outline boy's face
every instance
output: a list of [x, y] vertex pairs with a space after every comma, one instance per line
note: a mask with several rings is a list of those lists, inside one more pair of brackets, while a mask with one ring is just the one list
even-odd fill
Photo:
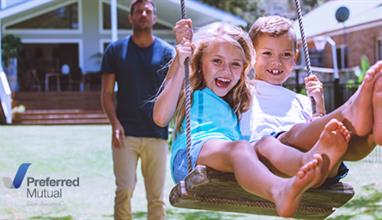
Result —
[[280, 85], [284, 83], [290, 75], [295, 64], [296, 52], [293, 46], [293, 41], [291, 36], [287, 33], [277, 37], [273, 37], [267, 34], [263, 34], [258, 37], [255, 47], [256, 53], [256, 64], [255, 62], [256, 79], [265, 81], [271, 84]]

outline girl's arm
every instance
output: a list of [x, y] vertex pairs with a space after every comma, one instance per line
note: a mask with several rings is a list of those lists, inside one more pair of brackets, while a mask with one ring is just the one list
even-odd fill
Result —
[[[155, 123], [159, 126], [164, 127], [168, 125], [174, 114], [176, 109], [180, 93], [182, 88], [185, 70], [184, 62], [187, 57], [191, 57], [192, 52], [191, 39], [187, 39], [186, 37], [183, 37], [181, 41], [177, 43], [176, 50], [176, 57], [170, 65], [166, 78], [163, 84], [163, 89], [158, 96], [154, 105], [153, 115], [153, 119]], [[176, 23], [178, 24], [174, 27], [174, 31], [178, 40], [182, 36], [185, 36], [185, 33], [189, 33], [189, 29], [191, 29], [191, 25], [183, 20]]]
[[305, 84], [307, 92], [308, 95], [312, 97], [313, 97], [316, 102], [316, 113], [312, 116], [315, 117], [319, 117], [325, 114], [326, 114], [325, 104], [324, 100], [323, 85], [319, 80], [316, 75], [311, 75], [305, 78]]

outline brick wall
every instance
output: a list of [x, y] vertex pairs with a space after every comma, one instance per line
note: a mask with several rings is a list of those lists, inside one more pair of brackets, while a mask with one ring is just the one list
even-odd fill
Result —
[[[347, 45], [349, 45], [348, 64], [349, 67], [353, 67], [359, 65], [360, 60], [363, 54], [368, 57], [371, 64], [376, 62], [378, 58], [377, 51], [377, 39], [382, 39], [382, 25], [375, 27], [351, 32], [346, 34]], [[332, 59], [330, 47], [326, 46], [325, 50], [325, 54], [324, 61], [326, 67], [332, 67]], [[344, 44], [344, 37], [341, 33], [340, 35], [332, 36], [338, 47], [338, 45]]]

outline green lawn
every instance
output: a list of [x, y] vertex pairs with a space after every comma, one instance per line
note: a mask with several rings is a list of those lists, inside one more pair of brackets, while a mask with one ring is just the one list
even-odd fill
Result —
[[[112, 170], [112, 165], [110, 145], [110, 126], [0, 126], [0, 179], [6, 177], [13, 178], [20, 164], [26, 162], [32, 163], [25, 177], [60, 179], [65, 178], [72, 179], [80, 177], [80, 187], [63, 187], [62, 192], [62, 198], [27, 198], [27, 188], [25, 179], [20, 189], [7, 189], [1, 179], [0, 188], [0, 219], [73, 219], [112, 219], [114, 190], [114, 176]], [[380, 176], [382, 166], [380, 149], [373, 155], [363, 162], [349, 163], [350, 173], [345, 181], [352, 184], [356, 191], [356, 196], [344, 207], [337, 210], [331, 218], [338, 219], [351, 219], [356, 215], [356, 219], [382, 219], [382, 180]], [[258, 216], [188, 210], [171, 207], [168, 203], [168, 219], [200, 220], [205, 219], [232, 219], [236, 220], [249, 219], [279, 219], [275, 217]], [[142, 178], [139, 173], [137, 185], [133, 200], [134, 219], [145, 219], [146, 200]], [[167, 175], [166, 190], [166, 196], [173, 185], [169, 175]], [[370, 163], [369, 160], [378, 160], [379, 162]]]

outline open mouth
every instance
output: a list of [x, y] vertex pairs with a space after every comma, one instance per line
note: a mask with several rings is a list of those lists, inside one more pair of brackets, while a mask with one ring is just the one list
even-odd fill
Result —
[[279, 75], [283, 73], [284, 71], [276, 69], [271, 69], [266, 71], [272, 75]]
[[231, 80], [229, 79], [218, 77], [220, 78], [216, 78], [215, 81], [216, 86], [220, 88], [227, 88], [231, 82]]

